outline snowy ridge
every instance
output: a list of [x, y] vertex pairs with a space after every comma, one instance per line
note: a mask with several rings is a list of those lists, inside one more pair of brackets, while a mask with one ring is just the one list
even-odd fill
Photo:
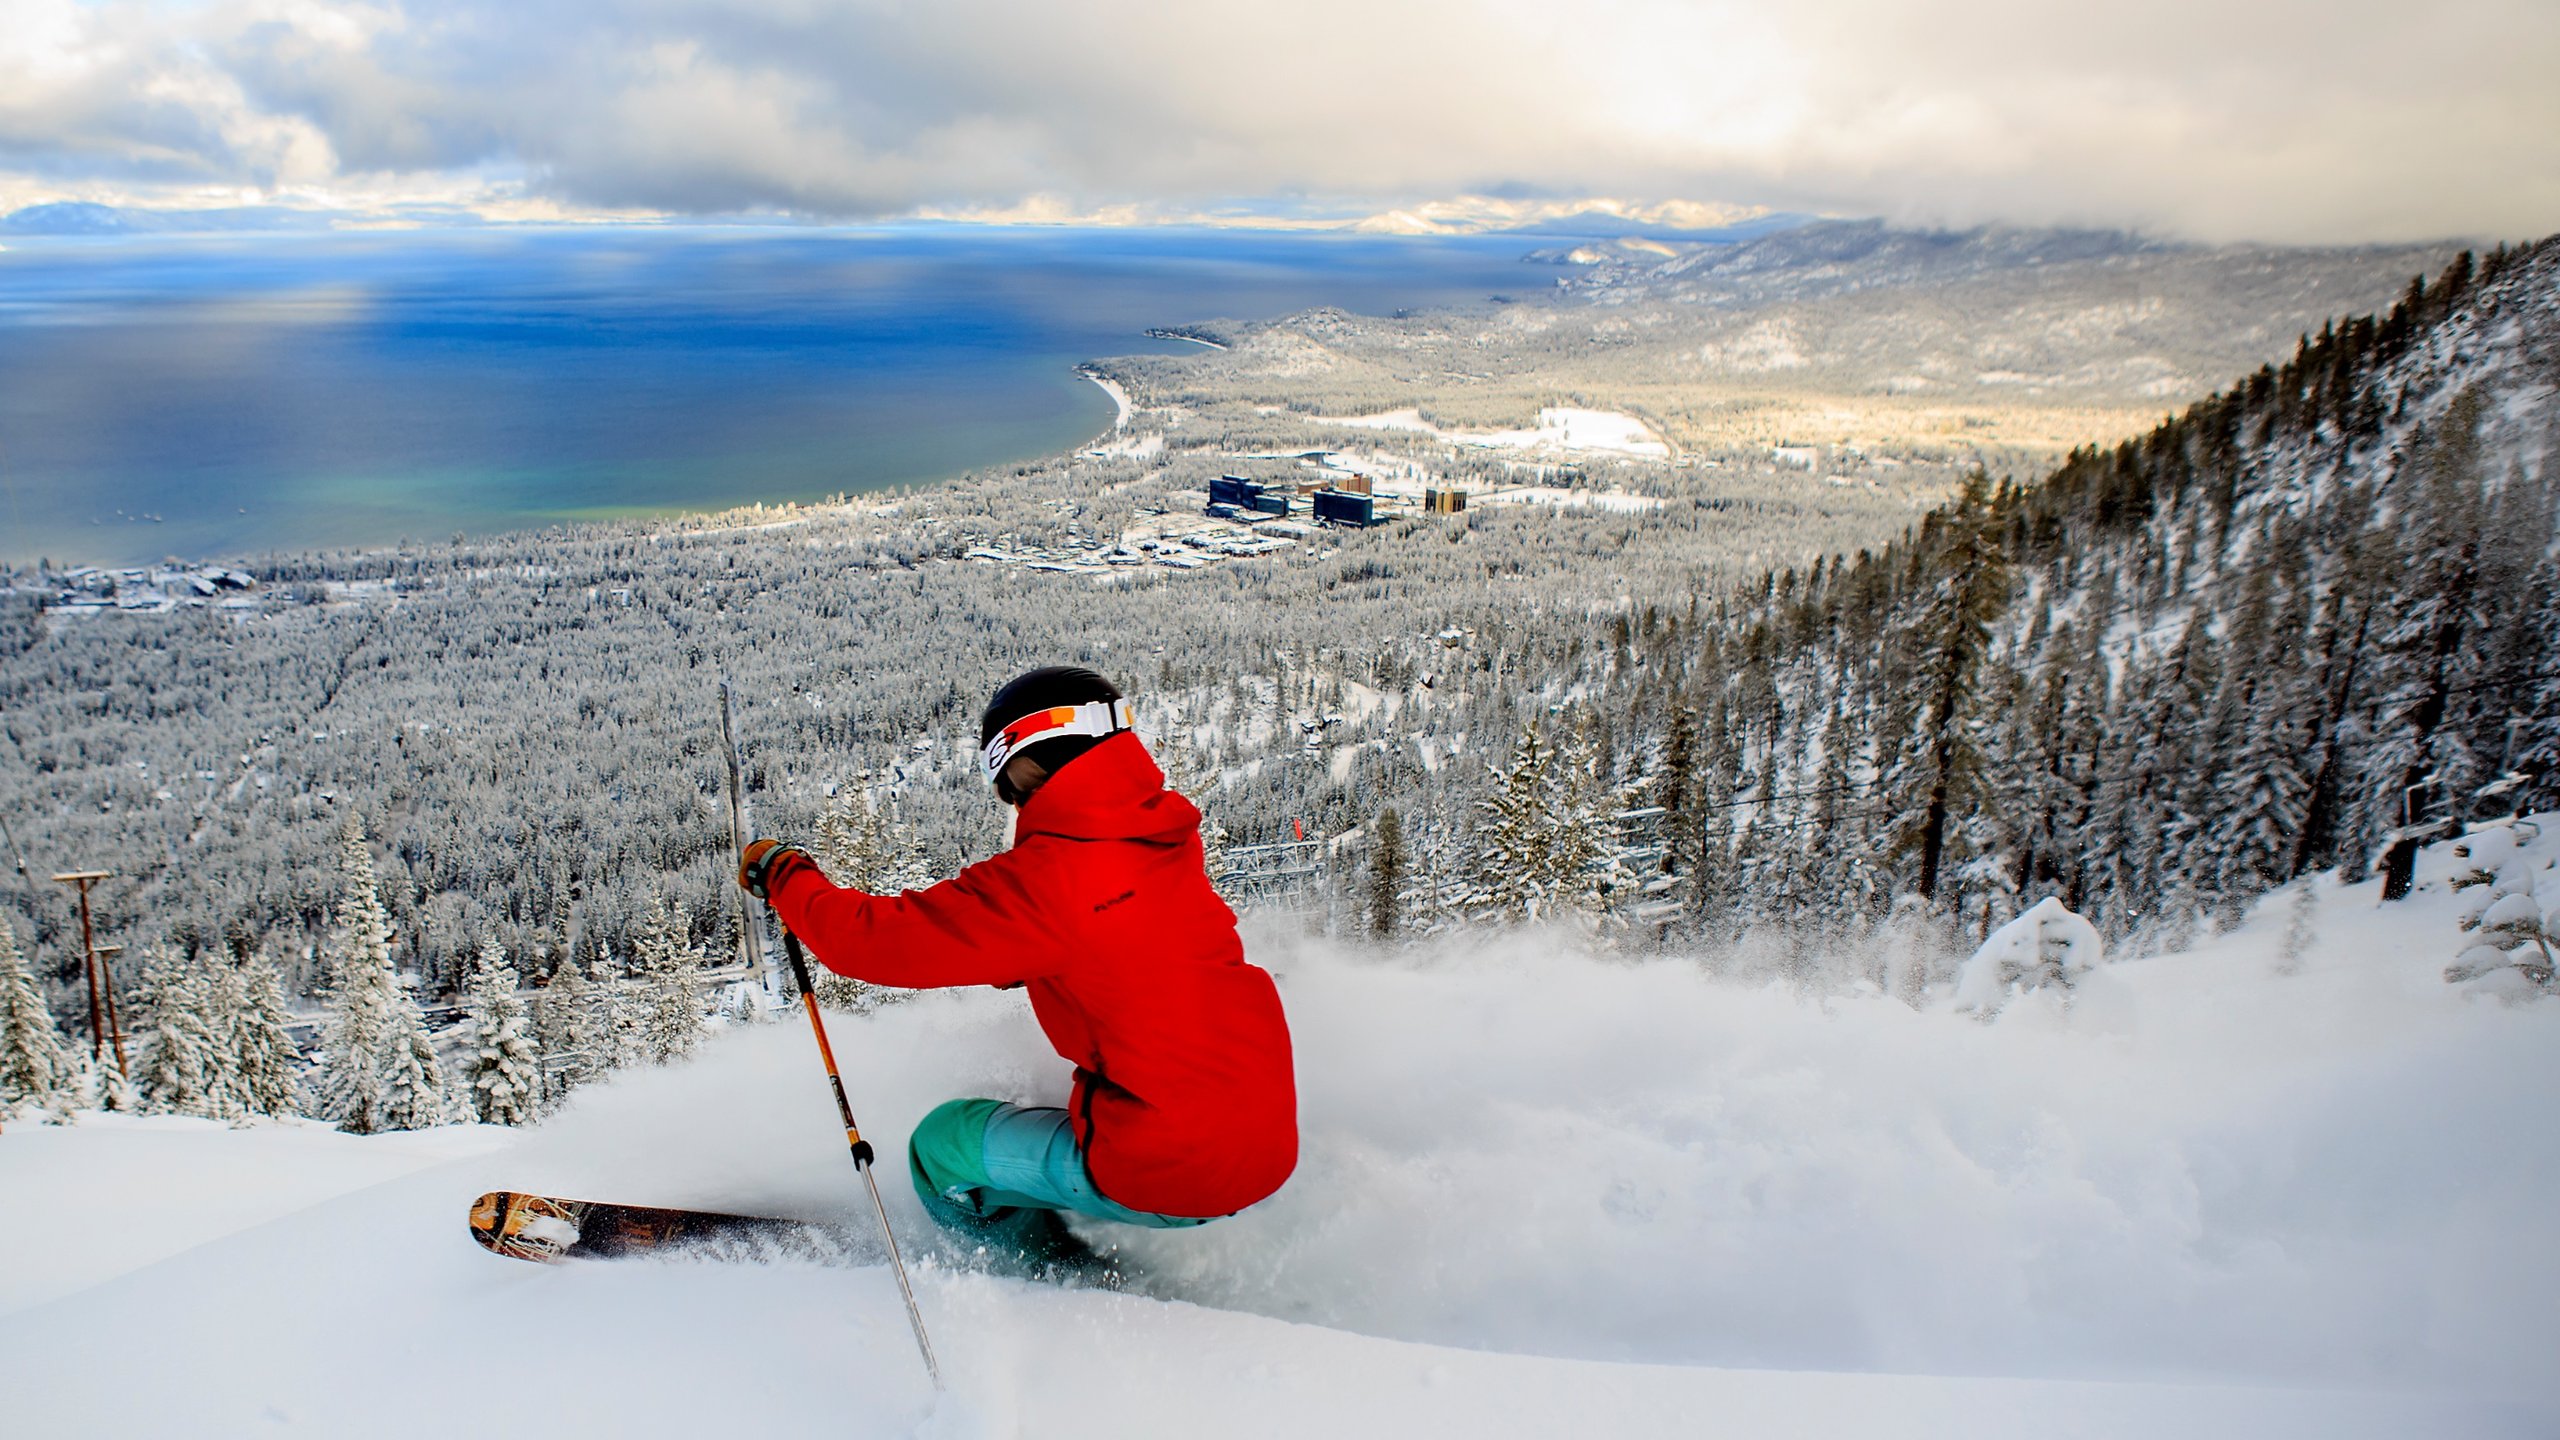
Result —
[[[2550, 360], [2560, 342], [2560, 242], [2456, 260], [2385, 315], [2352, 318], [2132, 442], [2077, 452], [2046, 481], [2023, 486], [1982, 477], [1892, 547], [1777, 573], [1690, 624], [1648, 611], [1607, 631], [1570, 678], [1595, 687], [1585, 712], [1545, 723], [1618, 736], [1615, 793], [1658, 797], [1669, 854], [1672, 932], [1704, 939], [1808, 924], [1871, 930], [1913, 904], [1979, 938], [2044, 895], [2058, 895], [2108, 937], [2173, 948], [2195, 929], [2232, 924], [2255, 898], [2308, 872], [2379, 870], [2401, 890], [2420, 844], [2517, 811], [2560, 806], [2560, 549], [2560, 404]], [[1588, 871], [1579, 903], [1616, 901]]]
[[[0, 1135], [0, 1374], [13, 1434], [784, 1434], [817, 1425], [868, 1436], [1699, 1434], [1791, 1436], [2531, 1436], [2560, 1425], [2560, 1388], [2543, 1358], [2560, 1282], [2560, 1248], [2541, 1219], [2560, 1176], [2560, 1134], [2483, 1097], [2549, 1095], [2560, 1082], [2560, 1007], [2496, 1005], [2441, 983], [2460, 938], [2450, 845], [2423, 856], [2414, 900], [2377, 910], [2372, 883], [2272, 896], [2243, 927], [2183, 955], [2116, 958], [2061, 991], [2028, 990], [1986, 1024], [1951, 1007], [1720, 983], [1678, 958], [1631, 965], [1539, 931], [1379, 957], [1280, 932], [1255, 935], [1254, 955], [1277, 972], [1298, 1033], [1306, 1161], [1280, 1197], [1201, 1231], [1127, 1236], [1143, 1294], [1070, 1293], [977, 1274], [935, 1251], [904, 1183], [886, 1185], [953, 1388], [929, 1393], [885, 1272], [875, 1266], [636, 1264], [541, 1269], [482, 1255], [463, 1233], [469, 1197], [493, 1185], [851, 1220], [859, 1203], [805, 1035], [786, 1025], [729, 1031], [687, 1066], [622, 1073], [517, 1140], [483, 1128], [430, 1132], [449, 1159], [412, 1170], [429, 1138], [99, 1119]], [[1057, 1100], [1066, 1082], [1014, 995], [970, 991], [839, 1018], [837, 1044], [857, 1106], [889, 1156], [914, 1116], [956, 1092]], [[128, 1244], [193, 1206], [213, 1175], [235, 1223], [263, 1200], [274, 1219], [171, 1254]], [[397, 1151], [396, 1176], [362, 1189], [358, 1168]], [[43, 1292], [21, 1279], [38, 1253], [56, 1257]]]

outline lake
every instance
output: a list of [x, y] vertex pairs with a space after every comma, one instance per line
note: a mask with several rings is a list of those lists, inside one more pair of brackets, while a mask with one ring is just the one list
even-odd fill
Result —
[[905, 225], [851, 230], [713, 227], [8, 239], [0, 266], [0, 560], [123, 565], [164, 558], [227, 559], [869, 491], [1065, 452], [1109, 427], [1112, 403], [1072, 368], [1086, 358], [1189, 347], [1145, 338], [1146, 327], [1272, 317], [1321, 303], [1375, 315], [1547, 288], [1555, 272], [1520, 258], [1545, 237], [1421, 239], [1217, 230], [1087, 230]]

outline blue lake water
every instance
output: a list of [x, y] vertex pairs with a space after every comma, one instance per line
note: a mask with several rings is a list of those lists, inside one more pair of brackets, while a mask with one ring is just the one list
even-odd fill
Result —
[[1146, 327], [1274, 316], [1321, 303], [1375, 315], [1542, 289], [1556, 272], [1520, 258], [1540, 241], [1517, 236], [1430, 240], [1220, 231], [1079, 231], [917, 226], [845, 231], [709, 228], [10, 240], [0, 254], [0, 561], [128, 564], [168, 557], [223, 559], [514, 529], [585, 518], [813, 498], [934, 480], [1074, 448], [1109, 426], [1111, 402], [1072, 368], [1085, 358], [1187, 348], [1143, 337]]

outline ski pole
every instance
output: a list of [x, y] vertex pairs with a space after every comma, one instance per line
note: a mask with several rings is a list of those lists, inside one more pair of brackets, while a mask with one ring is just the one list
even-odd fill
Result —
[[942, 1379], [902, 1257], [889, 1221], [873, 1169], [874, 1150], [862, 1136], [849, 1103], [815, 997], [810, 973], [799, 938], [784, 924], [780, 927], [789, 964], [823, 1061], [857, 1169], [866, 1183], [914, 1334], [927, 1369], [937, 1389], [941, 1388]]
[[[873, 1172], [874, 1150], [860, 1133], [822, 1020], [802, 945], [776, 911], [771, 914], [781, 932], [786, 955], [829, 1080], [855, 1164], [868, 1189], [912, 1329], [928, 1373], [938, 1391], [942, 1386], [942, 1377]], [[729, 688], [725, 680], [719, 686], [723, 747], [728, 769], [728, 789], [734, 841], [742, 861], [746, 843], [741, 752], [734, 739]], [[741, 907], [751, 938], [752, 962], [760, 972], [764, 967], [764, 952], [752, 909]]]

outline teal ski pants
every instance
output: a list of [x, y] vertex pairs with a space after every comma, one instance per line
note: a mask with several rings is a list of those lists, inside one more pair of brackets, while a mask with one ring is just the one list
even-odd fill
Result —
[[1120, 1223], [1155, 1228], [1180, 1228], [1206, 1223], [1204, 1219], [1169, 1216], [1129, 1209], [1096, 1190], [1064, 1109], [1024, 1107], [991, 1099], [973, 1098], [946, 1101], [918, 1123], [909, 1143], [911, 1177], [925, 1209], [942, 1226], [964, 1234], [979, 1235], [1009, 1226], [1028, 1212], [1070, 1211]]

